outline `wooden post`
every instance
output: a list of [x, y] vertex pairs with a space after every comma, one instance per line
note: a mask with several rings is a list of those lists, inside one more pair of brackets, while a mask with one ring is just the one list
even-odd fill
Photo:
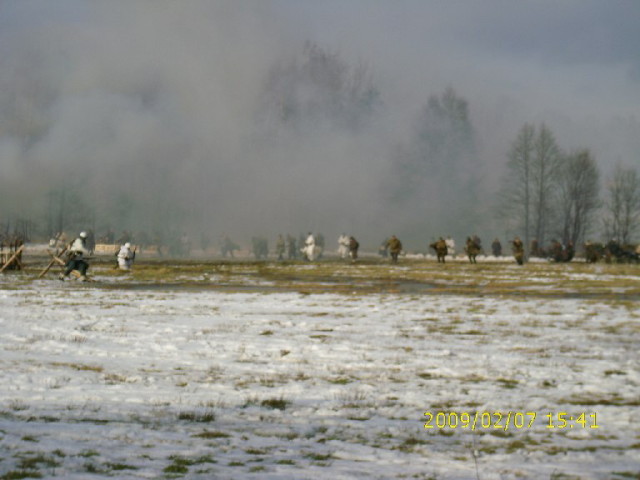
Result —
[[[49, 253], [53, 258], [44, 270], [39, 274], [38, 278], [42, 278], [56, 262], [62, 262], [62, 265], [65, 265], [65, 262], [64, 262], [54, 254], [53, 255], [50, 251]], [[58, 255], [61, 255], [65, 253], [67, 249], [72, 245], [70, 244], [66, 246], [65, 247]]]
[[4, 265], [0, 269], [0, 273], [4, 272], [4, 270], [10, 266], [14, 260], [16, 260], [24, 248], [23, 244], [19, 249], [14, 252], [14, 253]]

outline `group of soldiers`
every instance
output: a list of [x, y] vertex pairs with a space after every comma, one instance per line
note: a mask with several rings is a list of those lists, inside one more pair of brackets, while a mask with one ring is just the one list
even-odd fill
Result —
[[348, 257], [354, 262], [358, 257], [359, 243], [354, 236], [348, 236], [343, 232], [338, 239], [338, 253], [341, 258], [344, 259]]
[[[58, 234], [51, 240], [49, 245], [56, 248], [56, 254], [66, 254], [65, 270], [59, 276], [60, 280], [67, 278], [71, 272], [75, 271], [80, 280], [87, 280], [88, 260], [93, 254], [95, 249], [95, 238], [92, 232], [82, 231], [73, 241], [65, 245], [63, 249], [58, 248], [68, 241], [63, 234]], [[284, 237], [281, 233], [276, 240], [275, 253], [278, 260], [294, 260], [300, 258], [309, 261], [321, 259], [324, 251], [324, 236], [310, 232], [306, 236], [302, 235], [297, 241], [291, 234]], [[610, 262], [613, 258], [619, 262], [640, 262], [640, 247], [623, 246], [613, 240], [606, 244], [585, 242], [585, 259], [589, 264], [603, 258]], [[540, 256], [558, 262], [570, 262], [576, 254], [573, 243], [569, 242], [565, 245], [553, 239], [548, 249], [543, 250], [534, 239], [531, 245], [530, 256]], [[341, 259], [350, 258], [354, 263], [358, 257], [359, 243], [354, 236], [343, 233], [338, 237], [338, 254]], [[116, 268], [123, 270], [131, 270], [137, 252], [127, 237], [116, 253]], [[395, 234], [381, 242], [379, 253], [385, 257], [390, 257], [392, 263], [396, 263], [403, 250], [402, 242]], [[446, 239], [442, 237], [428, 245], [434, 250], [439, 263], [445, 263], [447, 255], [455, 256], [455, 243], [450, 236]], [[471, 263], [476, 263], [476, 257], [483, 252], [481, 239], [476, 234], [466, 238], [464, 250]], [[269, 254], [267, 239], [261, 237], [252, 237], [253, 253], [257, 259], [267, 259]], [[525, 263], [525, 244], [517, 235], [510, 243], [514, 259], [520, 266]], [[220, 243], [220, 251], [223, 256], [234, 256], [234, 251], [240, 248], [226, 234]], [[492, 254], [497, 257], [502, 255], [502, 244], [496, 237], [491, 245]], [[0, 249], [9, 246], [8, 238], [1, 238]]]
[[585, 258], [588, 263], [594, 263], [603, 258], [607, 263], [614, 261], [618, 263], [640, 263], [640, 245], [635, 246], [631, 245], [622, 245], [613, 239], [605, 244], [597, 242], [587, 241], [584, 246], [585, 252]]
[[[64, 271], [57, 277], [63, 281], [73, 272], [77, 272], [78, 280], [85, 282], [88, 280], [87, 275], [87, 271], [89, 268], [89, 260], [95, 252], [95, 243], [90, 243], [89, 233], [83, 230], [70, 244], [60, 247], [60, 241], [63, 235], [56, 235], [49, 243], [49, 248], [55, 248], [54, 257], [65, 256], [65, 260]], [[116, 263], [115, 268], [122, 270], [130, 270], [136, 257], [136, 248], [131, 246], [131, 242], [126, 241], [118, 250], [115, 255], [116, 259]]]
[[[439, 263], [445, 263], [447, 255], [455, 256], [455, 251], [453, 246], [454, 244], [450, 236], [446, 240], [441, 236], [437, 241], [433, 242], [428, 246], [435, 251]], [[470, 263], [477, 263], [477, 257], [482, 251], [482, 246], [480, 238], [476, 235], [467, 237], [464, 249], [469, 259]], [[519, 265], [523, 265], [525, 256], [524, 243], [517, 235], [511, 242], [513, 255], [516, 261]], [[502, 246], [500, 241], [496, 238], [492, 243], [492, 252], [495, 257], [502, 256]]]

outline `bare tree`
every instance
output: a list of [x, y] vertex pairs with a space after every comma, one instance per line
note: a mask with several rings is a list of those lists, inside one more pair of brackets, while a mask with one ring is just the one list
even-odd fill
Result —
[[556, 187], [559, 164], [559, 150], [552, 132], [543, 124], [536, 135], [535, 126], [526, 123], [521, 129], [508, 154], [507, 172], [502, 182], [502, 187], [499, 197], [499, 212], [513, 222], [515, 229], [523, 229], [526, 245], [530, 245], [529, 239], [532, 237], [542, 244], [551, 221], [552, 207], [552, 197]]
[[605, 231], [608, 237], [622, 244], [626, 244], [630, 242], [632, 236], [638, 228], [640, 223], [640, 176], [635, 168], [626, 168], [619, 164], [615, 168], [612, 178], [608, 184], [608, 198], [606, 202]]
[[535, 134], [535, 126], [526, 123], [521, 129], [516, 139], [512, 144], [508, 154], [508, 159], [506, 175], [502, 181], [502, 188], [499, 199], [500, 204], [498, 210], [501, 216], [508, 218], [514, 222], [516, 229], [524, 231], [525, 244], [528, 248], [530, 240], [529, 235], [530, 231], [532, 204], [532, 168]]
[[583, 150], [561, 157], [558, 179], [558, 190], [561, 236], [564, 244], [572, 243], [576, 245], [582, 240], [594, 220], [595, 212], [600, 205], [599, 196], [599, 172], [596, 162], [588, 150]]
[[534, 144], [534, 153], [532, 167], [532, 201], [534, 221], [533, 234], [540, 244], [544, 244], [546, 234], [551, 222], [553, 192], [556, 187], [559, 164], [559, 150], [554, 135], [543, 123]]

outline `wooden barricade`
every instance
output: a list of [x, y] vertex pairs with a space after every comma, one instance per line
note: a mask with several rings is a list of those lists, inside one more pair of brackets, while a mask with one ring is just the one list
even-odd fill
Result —
[[24, 249], [24, 243], [18, 246], [17, 245], [9, 248], [9, 250], [5, 252], [3, 248], [0, 252], [0, 265], [2, 265], [0, 269], [0, 274], [6, 270], [20, 270], [23, 268], [22, 261], [22, 253]]
[[71, 244], [67, 244], [60, 252], [54, 252], [56, 253], [50, 251], [49, 254], [51, 255], [52, 259], [44, 270], [39, 274], [38, 278], [42, 278], [50, 269], [53, 265], [57, 263], [63, 266], [67, 263], [60, 258], [67, 250]]

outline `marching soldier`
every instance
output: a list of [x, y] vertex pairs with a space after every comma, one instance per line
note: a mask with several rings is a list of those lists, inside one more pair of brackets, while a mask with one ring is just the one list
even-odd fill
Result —
[[297, 250], [296, 239], [292, 235], [288, 234], [287, 237], [287, 247], [288, 259], [292, 260], [297, 258], [298, 254]]
[[402, 244], [400, 240], [393, 234], [392, 237], [387, 241], [386, 246], [387, 247], [392, 259], [392, 263], [397, 263], [399, 254], [402, 250]]
[[349, 236], [349, 255], [354, 263], [358, 256], [359, 242], [353, 236]]
[[498, 238], [495, 238], [492, 244], [492, 252], [495, 257], [498, 257], [502, 255], [502, 247], [501, 243]]
[[285, 247], [285, 241], [281, 233], [278, 237], [276, 244], [276, 252], [278, 260], [280, 261], [284, 259]]
[[471, 263], [477, 263], [476, 259], [477, 255], [481, 253], [481, 246], [479, 237], [475, 235], [467, 238], [465, 250]]
[[436, 253], [437, 257], [438, 263], [445, 263], [445, 258], [448, 253], [447, 241], [440, 237], [437, 241], [430, 244], [430, 247], [434, 249]]
[[524, 261], [524, 245], [521, 239], [517, 235], [512, 242], [512, 249], [514, 257], [518, 264], [519, 265], [523, 265]]

